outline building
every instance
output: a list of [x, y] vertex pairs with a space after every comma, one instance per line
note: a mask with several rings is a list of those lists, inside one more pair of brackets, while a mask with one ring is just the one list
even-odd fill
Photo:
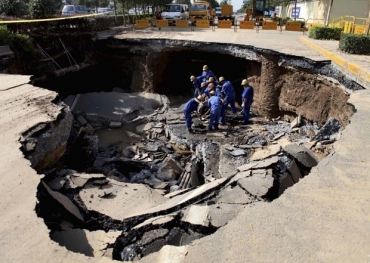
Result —
[[353, 16], [357, 18], [370, 19], [370, 0], [298, 0], [296, 1], [292, 1], [286, 6], [280, 6], [276, 7], [276, 11], [279, 17], [286, 18], [284, 17], [298, 18], [302, 18], [309, 22], [321, 23], [324, 24], [328, 21], [329, 24], [332, 20], [341, 16]]

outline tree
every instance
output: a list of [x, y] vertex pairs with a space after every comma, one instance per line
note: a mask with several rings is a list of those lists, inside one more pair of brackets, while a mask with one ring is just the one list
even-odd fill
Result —
[[40, 18], [49, 16], [53, 14], [54, 14], [57, 9], [57, 1], [53, 0], [30, 0], [29, 7], [29, 11], [31, 15], [32, 16], [36, 18]]
[[28, 12], [26, 1], [18, 0], [0, 0], [0, 14], [3, 15], [9, 16], [20, 17], [27, 14]]

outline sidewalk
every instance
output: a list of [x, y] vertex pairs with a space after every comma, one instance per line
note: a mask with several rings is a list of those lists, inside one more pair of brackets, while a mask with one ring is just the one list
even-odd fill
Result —
[[331, 40], [321, 40], [311, 39], [306, 36], [301, 36], [300, 38], [301, 42], [305, 44], [312, 49], [320, 52], [324, 56], [329, 59], [343, 71], [351, 76], [351, 78], [355, 80], [366, 88], [370, 88], [370, 56], [349, 54], [341, 51], [339, 48], [339, 41]]

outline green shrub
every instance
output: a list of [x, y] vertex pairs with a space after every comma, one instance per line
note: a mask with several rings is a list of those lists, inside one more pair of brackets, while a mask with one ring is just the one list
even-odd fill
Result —
[[342, 34], [342, 35], [339, 42], [339, 49], [343, 51], [352, 54], [357, 54], [370, 55], [370, 36], [364, 35], [346, 34]]
[[309, 38], [318, 39], [335, 40], [339, 40], [341, 35], [342, 28], [336, 27], [317, 27], [315, 26], [311, 28], [311, 29], [308, 36]]

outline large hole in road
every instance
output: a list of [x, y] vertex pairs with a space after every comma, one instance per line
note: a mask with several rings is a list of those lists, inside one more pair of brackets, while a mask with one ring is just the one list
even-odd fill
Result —
[[[260, 202], [271, 202], [296, 183], [333, 150], [333, 144], [340, 136], [341, 131], [349, 122], [355, 108], [347, 103], [351, 90], [361, 88], [356, 83], [343, 79], [327, 62], [319, 63], [252, 48], [211, 45], [205, 48], [185, 47], [180, 43], [169, 49], [158, 50], [158, 43], [139, 44], [113, 41], [98, 47], [95, 65], [72, 74], [42, 81], [35, 80], [35, 85], [55, 90], [60, 95], [58, 103], [66, 105], [56, 122], [39, 124], [23, 134], [21, 142], [23, 152], [38, 172], [45, 175], [39, 184], [36, 211], [51, 231], [51, 238], [71, 251], [91, 256], [106, 256], [119, 260], [136, 260], [161, 249], [165, 244], [180, 246], [213, 233], [245, 209], [251, 209]], [[182, 105], [191, 98], [189, 75], [200, 75], [204, 63], [218, 76], [223, 76], [232, 82], [236, 92], [237, 107], [240, 111], [241, 79], [248, 79], [256, 92], [250, 125], [241, 127], [242, 115], [226, 112], [227, 125], [217, 132], [206, 133], [208, 116], [193, 116], [194, 134], [186, 134]], [[224, 52], [215, 53], [216, 48]]]

